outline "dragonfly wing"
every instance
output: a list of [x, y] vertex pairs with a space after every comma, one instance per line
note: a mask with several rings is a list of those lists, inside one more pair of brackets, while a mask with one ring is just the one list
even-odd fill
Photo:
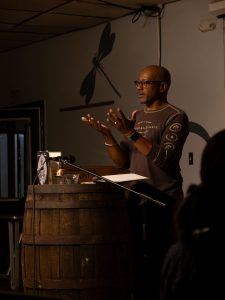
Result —
[[111, 52], [112, 50], [115, 39], [115, 33], [111, 33], [111, 26], [109, 22], [105, 27], [102, 33], [100, 40], [99, 46], [98, 53], [97, 57], [99, 61], [101, 60]]
[[95, 86], [96, 70], [97, 69], [93, 68], [92, 69], [87, 75], [83, 81], [80, 90], [80, 94], [81, 96], [85, 96], [85, 102], [87, 105], [90, 101], [93, 95]]

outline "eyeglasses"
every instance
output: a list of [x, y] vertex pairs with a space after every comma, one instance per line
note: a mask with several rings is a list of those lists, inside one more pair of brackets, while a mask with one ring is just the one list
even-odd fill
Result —
[[137, 89], [138, 88], [140, 87], [143, 88], [141, 87], [145, 88], [149, 85], [153, 85], [155, 83], [160, 83], [163, 81], [151, 80], [146, 80], [140, 81], [136, 80], [135, 82], [134, 80], [134, 83]]

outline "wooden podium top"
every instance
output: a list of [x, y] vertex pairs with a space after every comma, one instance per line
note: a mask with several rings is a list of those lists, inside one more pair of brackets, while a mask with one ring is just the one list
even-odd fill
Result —
[[[67, 174], [79, 174], [79, 183], [87, 182], [92, 180], [94, 176], [91, 173], [101, 176], [119, 174], [124, 173], [124, 171], [123, 171], [117, 167], [112, 165], [102, 165], [84, 166], [80, 166], [76, 165], [72, 166], [64, 164], [60, 170], [62, 175]], [[55, 171], [55, 168], [54, 171], [51, 175], [52, 181], [51, 183], [57, 183], [55, 176], [56, 169]], [[89, 171], [87, 172], [79, 169], [79, 167], [82, 169]]]

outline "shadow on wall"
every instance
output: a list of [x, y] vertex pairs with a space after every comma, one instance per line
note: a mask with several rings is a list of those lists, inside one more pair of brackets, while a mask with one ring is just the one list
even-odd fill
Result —
[[203, 138], [206, 142], [208, 141], [210, 137], [208, 133], [200, 124], [193, 122], [189, 122], [189, 128], [190, 132], [192, 132], [198, 135]]

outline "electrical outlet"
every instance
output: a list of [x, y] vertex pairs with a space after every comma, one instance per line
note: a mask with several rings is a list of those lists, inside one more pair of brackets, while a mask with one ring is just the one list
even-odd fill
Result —
[[193, 165], [194, 161], [193, 163], [193, 152], [189, 152], [188, 158], [189, 160], [189, 165]]

